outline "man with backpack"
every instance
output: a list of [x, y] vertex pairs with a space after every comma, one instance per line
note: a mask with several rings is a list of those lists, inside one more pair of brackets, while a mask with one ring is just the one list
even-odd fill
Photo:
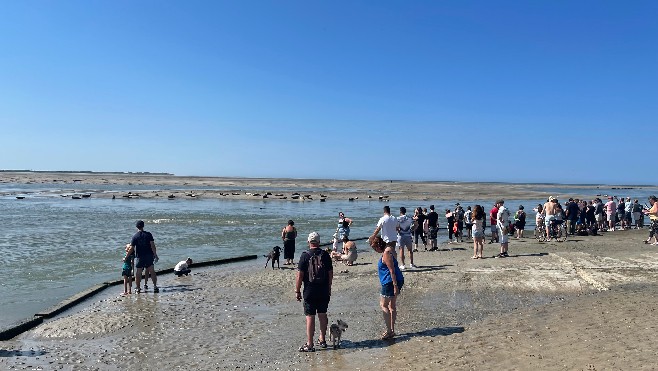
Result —
[[[333, 269], [331, 257], [325, 250], [319, 248], [320, 242], [320, 235], [316, 232], [311, 232], [308, 237], [309, 250], [302, 253], [299, 260], [295, 288], [296, 299], [303, 302], [306, 319], [306, 324], [307, 342], [299, 348], [299, 352], [314, 352], [315, 315], [318, 315], [320, 326], [320, 335], [318, 339], [317, 345], [323, 348], [327, 348], [326, 339], [326, 334], [328, 321], [327, 314], [327, 310], [330, 299], [333, 276]], [[301, 290], [303, 282], [303, 294]]]

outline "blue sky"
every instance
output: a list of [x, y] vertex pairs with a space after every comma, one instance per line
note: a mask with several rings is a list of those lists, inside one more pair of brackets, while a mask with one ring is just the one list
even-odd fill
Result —
[[267, 177], [655, 184], [656, 126], [658, 104], [658, 2], [649, 1], [197, 1], [1, 1], [0, 16], [0, 169], [127, 171], [171, 172], [180, 175]]

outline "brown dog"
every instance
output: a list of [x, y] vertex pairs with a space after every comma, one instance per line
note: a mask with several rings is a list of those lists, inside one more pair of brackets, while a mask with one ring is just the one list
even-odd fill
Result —
[[336, 349], [340, 347], [341, 336], [344, 331], [348, 328], [348, 324], [342, 320], [338, 320], [336, 324], [332, 324], [330, 327], [330, 340], [333, 344], [333, 348]]
[[279, 260], [281, 248], [279, 246], [275, 246], [269, 254], [263, 256], [267, 258], [266, 265], [265, 263], [265, 268], [266, 268], [271, 259], [272, 270], [273, 268], [274, 270], [274, 264], [276, 260], [277, 265], [277, 269], [278, 267], [280, 270]]

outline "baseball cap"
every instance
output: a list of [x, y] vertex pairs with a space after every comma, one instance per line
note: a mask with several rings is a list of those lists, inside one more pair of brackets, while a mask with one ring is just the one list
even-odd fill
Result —
[[311, 232], [308, 237], [307, 241], [310, 242], [314, 242], [319, 243], [320, 241], [320, 235], [316, 232]]
[[144, 221], [140, 220], [138, 220], [135, 225], [136, 225], [137, 228], [143, 228], [144, 226]]

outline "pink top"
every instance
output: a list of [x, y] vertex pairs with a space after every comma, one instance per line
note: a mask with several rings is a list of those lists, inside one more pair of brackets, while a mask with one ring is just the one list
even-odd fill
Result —
[[614, 201], [610, 200], [605, 204], [606, 210], [608, 214], [614, 214], [616, 211], [616, 204]]

